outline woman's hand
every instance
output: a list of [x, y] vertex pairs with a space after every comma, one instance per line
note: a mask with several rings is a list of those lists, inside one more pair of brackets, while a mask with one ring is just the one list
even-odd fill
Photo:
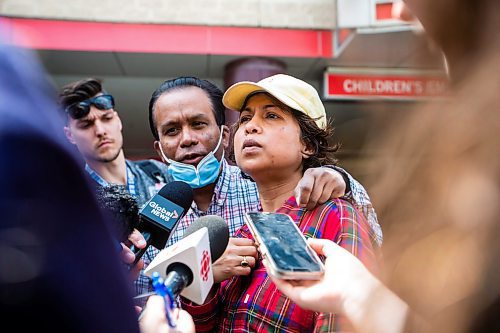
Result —
[[[245, 238], [230, 238], [227, 248], [221, 257], [213, 263], [212, 267], [214, 276], [214, 283], [219, 283], [236, 275], [250, 275], [251, 269], [255, 266], [258, 256], [257, 249], [254, 244], [253, 240]], [[244, 264], [246, 260], [247, 265]]]

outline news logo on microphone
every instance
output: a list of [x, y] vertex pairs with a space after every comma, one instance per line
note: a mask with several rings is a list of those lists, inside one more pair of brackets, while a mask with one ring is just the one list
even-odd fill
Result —
[[210, 263], [210, 253], [206, 250], [205, 249], [202, 253], [202, 257], [200, 265], [201, 267], [200, 272], [200, 276], [203, 282], [204, 281], [208, 281], [211, 266]]
[[211, 258], [209, 235], [207, 228], [203, 228], [184, 238], [174, 245], [161, 251], [148, 266], [145, 271], [146, 276], [152, 277], [154, 272], [159, 272], [161, 277], [165, 279], [172, 269], [176, 268], [175, 264], [182, 263], [186, 265], [192, 273], [191, 273], [188, 279], [192, 281], [186, 286], [181, 288], [181, 295], [198, 304], [203, 304], [214, 282], [210, 262], [210, 256]]
[[172, 230], [176, 222], [179, 217], [184, 211], [182, 207], [160, 196], [154, 196], [145, 206], [141, 211], [142, 215], [147, 218], [154, 223], [160, 225], [165, 228]]
[[171, 292], [175, 296], [181, 295], [190, 300], [198, 304], [203, 304], [211, 289], [214, 283], [212, 267], [213, 261], [218, 259], [224, 252], [228, 244], [229, 238], [229, 230], [227, 225], [222, 218], [214, 215], [208, 215], [199, 218], [189, 226], [183, 238], [175, 244], [161, 251], [146, 268], [145, 274], [150, 277], [157, 273], [165, 281], [165, 285]]
[[178, 181], [173, 181], [163, 186], [158, 193], [149, 200], [139, 212], [140, 221], [138, 228], [146, 240], [147, 246], [139, 250], [133, 246], [131, 248], [136, 257], [134, 264], [140, 259], [150, 245], [159, 250], [163, 249], [170, 238], [171, 232], [175, 229], [177, 224], [190, 208], [193, 201], [193, 190], [188, 184]]

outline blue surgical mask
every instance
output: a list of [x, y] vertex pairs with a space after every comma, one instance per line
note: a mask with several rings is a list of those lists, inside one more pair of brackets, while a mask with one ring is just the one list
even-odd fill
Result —
[[217, 159], [214, 154], [219, 148], [222, 140], [223, 128], [221, 125], [221, 134], [216, 148], [208, 154], [200, 161], [196, 167], [192, 165], [179, 162], [170, 159], [166, 157], [162, 150], [161, 144], [159, 145], [162, 156], [168, 165], [168, 174], [172, 180], [185, 182], [190, 185], [193, 189], [204, 187], [215, 182], [219, 174], [221, 162], [224, 157], [224, 150], [220, 161]]

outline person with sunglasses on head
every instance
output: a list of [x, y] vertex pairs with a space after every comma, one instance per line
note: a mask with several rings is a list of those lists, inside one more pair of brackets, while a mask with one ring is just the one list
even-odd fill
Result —
[[[143, 161], [132, 161], [125, 158], [123, 150], [122, 122], [114, 107], [114, 98], [103, 89], [101, 81], [95, 78], [86, 78], [63, 86], [59, 95], [60, 103], [67, 116], [67, 123], [64, 129], [66, 136], [71, 143], [75, 145], [85, 161], [85, 169], [94, 181], [94, 185], [98, 186], [107, 187], [111, 184], [125, 185], [129, 193], [136, 198], [139, 207], [146, 203], [165, 183], [166, 168], [164, 164], [152, 159], [146, 161], [157, 168], [155, 174], [148, 173], [142, 167]], [[140, 269], [157, 255], [151, 246], [142, 258], [133, 268], [138, 277], [135, 283], [137, 295], [151, 291], [150, 280]], [[146, 244], [141, 234], [135, 230], [128, 238], [137, 248], [143, 248]], [[126, 262], [130, 264], [134, 258], [130, 257]]]

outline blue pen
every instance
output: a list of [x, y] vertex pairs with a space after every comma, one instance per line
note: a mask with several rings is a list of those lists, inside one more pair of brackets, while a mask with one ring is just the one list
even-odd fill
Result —
[[154, 272], [152, 276], [152, 285], [155, 293], [163, 297], [165, 301], [165, 310], [168, 323], [170, 327], [176, 327], [176, 323], [172, 315], [173, 309], [176, 307], [172, 291], [166, 286], [163, 280], [158, 272]]

